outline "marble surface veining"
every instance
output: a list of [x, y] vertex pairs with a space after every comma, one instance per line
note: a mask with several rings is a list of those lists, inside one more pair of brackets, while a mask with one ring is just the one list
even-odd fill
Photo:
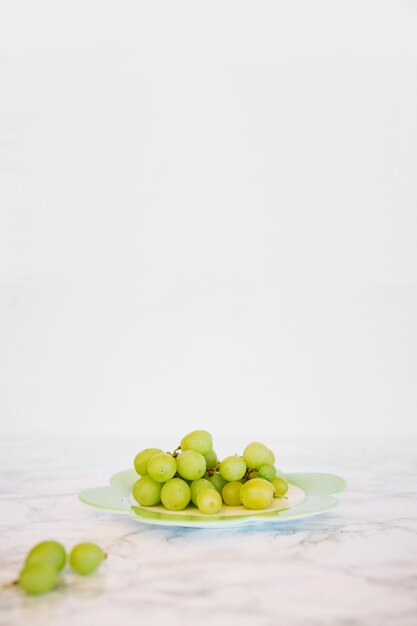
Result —
[[57, 590], [43, 597], [28, 597], [15, 587], [0, 589], [0, 626], [75, 626], [158, 625], [239, 626], [417, 626], [417, 441], [352, 440], [328, 441], [282, 441], [272, 446], [278, 455], [279, 465], [289, 471], [327, 471], [342, 474], [348, 481], [348, 491], [340, 496], [340, 506], [321, 516], [279, 524], [272, 523], [240, 529], [210, 530], [152, 527], [129, 518], [87, 507], [77, 500], [76, 494], [85, 487], [104, 485], [112, 473], [129, 466], [133, 454], [150, 441], [127, 440], [68, 440], [52, 439], [31, 440], [13, 439], [1, 441], [0, 540], [0, 584], [14, 578], [29, 547], [46, 538], [60, 539], [68, 548], [81, 540], [97, 541], [109, 554], [100, 571], [89, 577], [77, 577], [67, 567]]

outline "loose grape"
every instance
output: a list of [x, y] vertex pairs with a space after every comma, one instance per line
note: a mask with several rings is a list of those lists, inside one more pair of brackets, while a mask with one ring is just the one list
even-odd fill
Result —
[[237, 481], [233, 481], [227, 483], [223, 488], [222, 493], [222, 497], [225, 503], [230, 506], [238, 506], [241, 504], [240, 493], [240, 488], [242, 487], [242, 483]]
[[209, 489], [214, 489], [214, 487], [210, 481], [204, 478], [199, 479], [191, 482], [190, 488], [191, 494], [191, 500], [193, 504], [197, 506], [197, 499], [198, 495], [202, 490]]
[[264, 464], [274, 464], [274, 458], [272, 453], [264, 444], [257, 442], [252, 442], [246, 446], [243, 456], [246, 464], [249, 469], [256, 469], [260, 468]]
[[143, 450], [137, 454], [134, 460], [134, 466], [137, 473], [143, 476], [148, 474], [148, 464], [152, 457], [158, 454], [163, 452], [163, 450], [156, 448], [150, 448]]
[[270, 464], [264, 464], [260, 466], [258, 473], [259, 473], [259, 477], [263, 478], [269, 481], [272, 481], [276, 474], [276, 470], [274, 466]]
[[211, 476], [207, 478], [215, 488], [217, 492], [221, 494], [223, 488], [227, 482], [221, 475], [220, 473], [216, 472]]
[[39, 562], [50, 562], [56, 569], [58, 571], [62, 570], [65, 565], [67, 557], [64, 547], [58, 542], [52, 540], [48, 540], [37, 544], [31, 549], [26, 558], [26, 565]]
[[160, 500], [160, 496], [162, 487], [161, 483], [154, 480], [147, 474], [134, 483], [132, 490], [132, 495], [138, 503], [144, 506], [152, 506], [157, 504]]
[[222, 497], [215, 489], [211, 488], [209, 489], [205, 489], [200, 492], [197, 497], [197, 505], [200, 511], [205, 514], [212, 514], [216, 513], [221, 509], [222, 503]]
[[213, 443], [211, 435], [207, 431], [203, 430], [197, 430], [191, 432], [184, 437], [181, 441], [181, 449], [184, 451], [188, 450], [192, 450], [198, 452], [203, 455], [208, 453], [212, 448]]
[[250, 509], [263, 509], [267, 508], [272, 504], [274, 492], [273, 484], [261, 478], [255, 478], [248, 481], [241, 486], [239, 495], [242, 503], [244, 506]]
[[202, 477], [206, 471], [206, 462], [203, 455], [193, 450], [188, 450], [181, 453], [177, 458], [178, 473], [182, 477], [189, 480], [196, 480]]
[[167, 453], [159, 453], [151, 458], [148, 464], [148, 473], [151, 478], [157, 482], [166, 482], [172, 478], [177, 471], [177, 463], [174, 457]]
[[93, 543], [80, 543], [73, 548], [70, 554], [70, 563], [72, 568], [78, 573], [82, 575], [87, 575], [93, 573], [101, 564], [105, 556], [103, 550], [97, 545]]
[[36, 561], [25, 565], [20, 574], [19, 579], [19, 584], [24, 591], [29, 594], [37, 595], [49, 592], [56, 587], [58, 580], [58, 571], [56, 566], [50, 562], [46, 561]]
[[215, 451], [214, 450], [210, 450], [209, 452], [203, 455], [206, 461], [206, 466], [209, 470], [210, 469], [215, 467], [217, 463], [217, 455]]
[[182, 510], [187, 506], [191, 498], [191, 493], [190, 488], [186, 482], [179, 478], [173, 478], [164, 484], [161, 491], [161, 501], [166, 508], [170, 510]]
[[220, 466], [219, 471], [222, 477], [227, 481], [238, 481], [244, 477], [247, 468], [245, 462], [242, 457], [235, 455], [227, 457], [221, 462]]
[[288, 490], [289, 486], [287, 480], [282, 477], [277, 476], [272, 479], [271, 483], [274, 487], [275, 491], [273, 496], [277, 498], [285, 496]]

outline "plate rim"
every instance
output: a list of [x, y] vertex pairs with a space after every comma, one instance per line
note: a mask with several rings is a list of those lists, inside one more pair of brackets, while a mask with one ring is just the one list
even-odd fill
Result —
[[[303, 472], [282, 474], [290, 479], [290, 483], [302, 489], [305, 496], [304, 500], [292, 506], [274, 511], [260, 512], [252, 512], [248, 515], [232, 516], [215, 516], [211, 519], [208, 515], [196, 516], [183, 516], [189, 519], [181, 519], [181, 512], [164, 513], [159, 511], [153, 511], [147, 507], [143, 507], [142, 512], [140, 505], [131, 504], [130, 497], [130, 487], [119, 480], [127, 476], [135, 478], [136, 470], [128, 469], [114, 473], [109, 480], [109, 485], [87, 489], [80, 492], [77, 496], [82, 503], [97, 509], [119, 514], [126, 514], [139, 522], [150, 525], [186, 527], [191, 528], [211, 528], [230, 527], [277, 522], [281, 523], [325, 513], [338, 505], [340, 501], [332, 495], [341, 492], [346, 488], [346, 481], [338, 475], [320, 472]], [[106, 506], [91, 501], [87, 496], [93, 491], [96, 495], [98, 490], [113, 491], [112, 495], [122, 503], [118, 507]], [[335, 488], [316, 493], [312, 490], [306, 491], [296, 483], [307, 478], [314, 487], [315, 481], [324, 480], [324, 484], [333, 482]]]

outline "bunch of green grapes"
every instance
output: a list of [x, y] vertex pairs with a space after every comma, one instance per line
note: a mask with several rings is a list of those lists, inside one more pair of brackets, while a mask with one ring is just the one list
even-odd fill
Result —
[[[11, 584], [18, 584], [27, 593], [31, 595], [38, 595], [46, 593], [57, 587], [59, 580], [59, 576], [67, 561], [67, 553], [62, 544], [56, 541], [48, 540], [37, 544], [29, 551], [18, 579]], [[105, 558], [105, 554], [100, 547], [92, 543], [79, 543], [71, 551], [69, 557], [70, 565], [75, 572], [84, 575], [90, 574], [96, 570]]]
[[134, 460], [135, 471], [141, 476], [133, 485], [132, 494], [135, 500], [142, 506], [151, 507], [161, 503], [166, 508], [173, 511], [180, 511], [189, 506], [196, 506], [204, 514], [217, 513], [223, 505], [230, 506], [243, 506], [249, 509], [258, 510], [266, 509], [272, 505], [273, 499], [285, 497], [288, 490], [288, 484], [284, 477], [277, 475], [274, 453], [266, 446], [258, 442], [253, 442], [247, 445], [242, 455], [229, 456], [219, 461], [213, 447], [212, 435], [204, 430], [196, 430], [186, 435], [173, 453], [167, 453], [158, 448], [148, 448], [138, 453]]

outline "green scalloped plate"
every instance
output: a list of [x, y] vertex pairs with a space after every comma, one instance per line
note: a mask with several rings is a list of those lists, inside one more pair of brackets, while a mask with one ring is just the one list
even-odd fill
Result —
[[286, 498], [275, 499], [272, 506], [268, 509], [254, 512], [243, 507], [234, 507], [224, 506], [216, 515], [203, 515], [194, 506], [181, 511], [169, 511], [162, 506], [144, 507], [137, 504], [131, 496], [132, 487], [138, 476], [134, 470], [126, 470], [111, 476], [110, 485], [84, 490], [79, 495], [79, 499], [85, 504], [114, 513], [126, 514], [143, 523], [164, 526], [174, 526], [200, 528], [213, 528], [232, 527], [273, 522], [284, 522], [323, 513], [337, 505], [339, 501], [333, 495], [346, 489], [344, 479], [334, 474], [320, 473], [298, 473], [284, 474], [290, 485]]

